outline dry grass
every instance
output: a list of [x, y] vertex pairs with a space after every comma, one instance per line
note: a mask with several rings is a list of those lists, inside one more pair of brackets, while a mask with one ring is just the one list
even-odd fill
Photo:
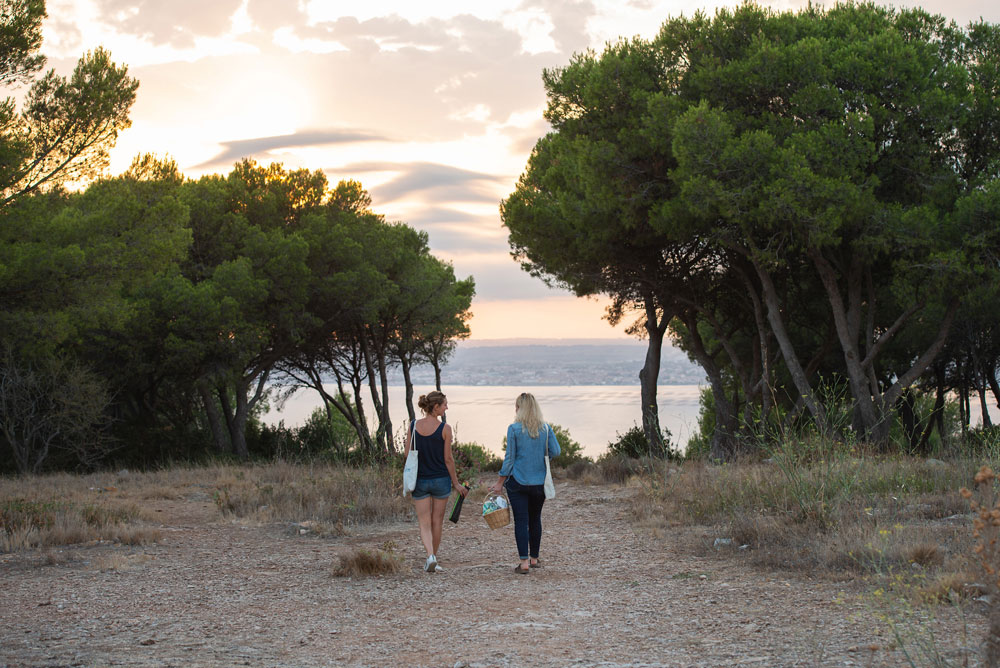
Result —
[[315, 522], [320, 526], [332, 527], [394, 521], [407, 517], [410, 512], [410, 503], [401, 496], [398, 472], [390, 469], [351, 469], [322, 465], [300, 465], [275, 463], [232, 470], [229, 475], [221, 475], [216, 483], [215, 502], [224, 514], [260, 522]]
[[9, 553], [39, 548], [103, 541], [132, 545], [141, 545], [156, 542], [162, 537], [159, 529], [147, 526], [141, 520], [142, 514], [138, 506], [118, 500], [103, 498], [90, 498], [82, 494], [67, 494], [63, 501], [51, 501], [44, 498], [0, 497], [0, 551]]
[[359, 549], [348, 555], [340, 555], [338, 564], [333, 568], [333, 576], [338, 577], [377, 576], [394, 574], [403, 570], [402, 558], [390, 547], [383, 546], [383, 549], [370, 550]]
[[661, 475], [671, 464], [661, 459], [651, 458], [637, 459], [624, 456], [608, 454], [602, 457], [595, 462], [588, 460], [578, 461], [568, 466], [556, 469], [553, 474], [556, 481], [560, 479], [568, 479], [589, 484], [626, 484], [632, 479], [638, 476]]
[[159, 541], [160, 530], [149, 525], [158, 519], [149, 507], [149, 502], [161, 500], [214, 500], [221, 513], [253, 522], [298, 522], [312, 535], [341, 535], [349, 525], [397, 520], [408, 515], [411, 506], [400, 496], [398, 472], [392, 469], [350, 469], [319, 465], [297, 465], [280, 462], [253, 466], [214, 465], [198, 467], [178, 467], [147, 472], [118, 471], [81, 475], [62, 473], [48, 475], [0, 478], [0, 551], [9, 552], [101, 541], [137, 546]]
[[693, 460], [658, 477], [647, 478], [645, 493], [633, 509], [635, 523], [658, 533], [671, 524], [708, 527], [710, 537], [702, 549], [713, 552], [714, 537], [732, 539], [732, 546], [746, 548], [730, 551], [760, 567], [809, 571], [837, 578], [856, 577], [920, 576], [925, 582], [942, 578], [946, 572], [961, 572], [972, 547], [967, 505], [957, 491], [971, 480], [977, 467], [973, 461], [930, 462], [904, 457], [862, 459], [855, 456], [828, 453], [808, 460], [755, 462], [716, 466]]

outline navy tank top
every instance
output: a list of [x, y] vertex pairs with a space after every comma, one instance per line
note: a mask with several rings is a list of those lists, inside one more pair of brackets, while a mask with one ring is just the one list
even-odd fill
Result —
[[414, 434], [418, 455], [418, 479], [428, 479], [444, 477], [450, 477], [444, 458], [444, 442], [443, 433], [444, 423], [442, 422], [430, 436], [423, 436], [415, 429]]

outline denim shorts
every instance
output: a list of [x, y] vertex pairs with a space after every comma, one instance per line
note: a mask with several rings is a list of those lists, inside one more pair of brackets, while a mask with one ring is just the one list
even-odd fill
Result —
[[446, 499], [451, 495], [452, 485], [450, 477], [438, 477], [426, 479], [418, 478], [412, 494], [413, 499], [422, 499], [431, 496], [437, 499]]

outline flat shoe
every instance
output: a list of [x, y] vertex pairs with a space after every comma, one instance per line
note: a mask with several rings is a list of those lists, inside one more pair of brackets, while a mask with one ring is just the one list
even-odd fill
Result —
[[518, 574], [527, 574], [530, 572], [529, 569], [524, 568], [520, 565], [519, 565], [514, 568], [514, 572]]
[[530, 564], [530, 568], [540, 568], [543, 566], [539, 563], [541, 562], [538, 562]]

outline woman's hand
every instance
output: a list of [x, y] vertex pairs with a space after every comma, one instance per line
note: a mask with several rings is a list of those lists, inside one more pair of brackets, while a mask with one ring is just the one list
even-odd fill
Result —
[[502, 493], [503, 485], [503, 479], [498, 479], [494, 484], [489, 487], [489, 491], [493, 493], [498, 494]]
[[458, 492], [463, 498], [466, 497], [470, 490], [471, 489], [467, 486], [458, 482], [457, 484], [453, 485]]

